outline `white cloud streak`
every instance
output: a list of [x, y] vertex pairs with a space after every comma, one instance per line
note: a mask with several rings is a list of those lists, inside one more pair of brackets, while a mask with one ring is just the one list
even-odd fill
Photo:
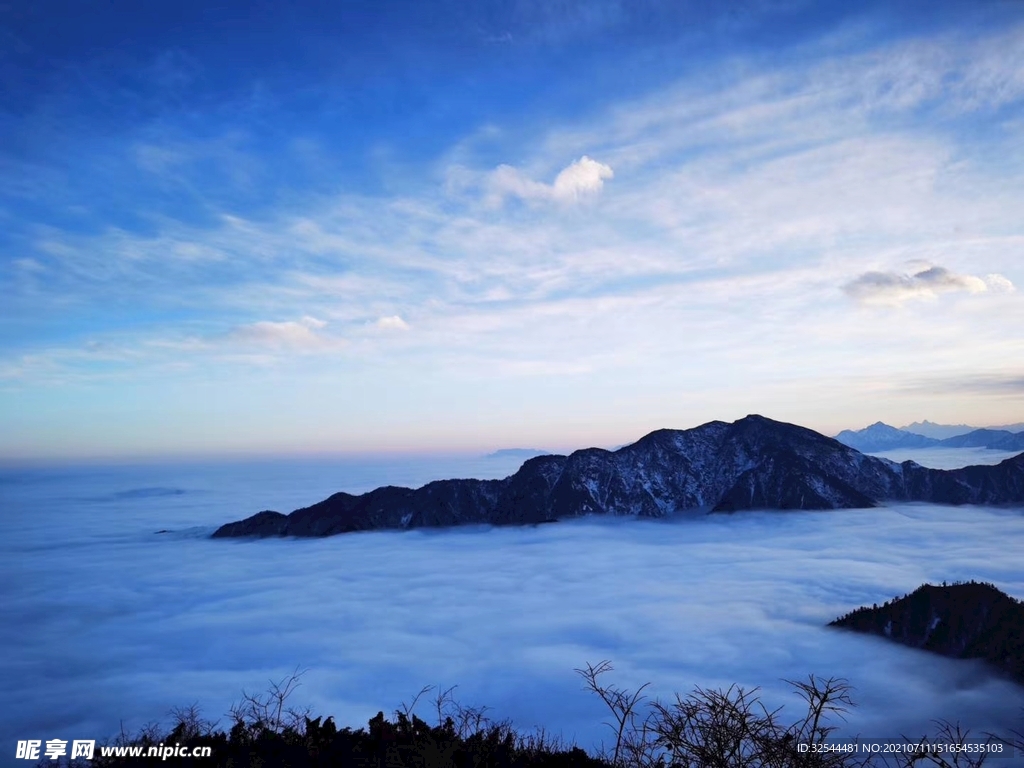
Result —
[[971, 275], [956, 274], [941, 266], [930, 266], [912, 274], [874, 271], [866, 272], [843, 286], [844, 292], [853, 299], [867, 303], [901, 304], [908, 300], [921, 298], [934, 299], [938, 294], [951, 292], [984, 293], [990, 290], [1008, 294], [1014, 290], [1013, 284], [1002, 275], [992, 274], [983, 278]]
[[231, 332], [230, 337], [244, 344], [302, 350], [314, 350], [336, 345], [344, 342], [338, 339], [331, 340], [319, 332], [328, 324], [314, 317], [306, 316], [297, 321], [261, 321], [239, 327]]
[[407, 322], [397, 315], [392, 315], [379, 318], [375, 323], [376, 327], [383, 330], [398, 331], [408, 331], [410, 327]]
[[499, 205], [509, 196], [529, 201], [553, 201], [561, 203], [575, 203], [600, 192], [603, 188], [605, 180], [614, 178], [614, 173], [611, 167], [584, 155], [560, 171], [551, 184], [546, 184], [532, 180], [513, 166], [501, 165], [489, 175], [486, 184], [488, 204]]

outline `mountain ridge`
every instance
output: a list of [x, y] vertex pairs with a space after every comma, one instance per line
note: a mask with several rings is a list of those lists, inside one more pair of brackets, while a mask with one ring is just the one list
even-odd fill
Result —
[[836, 435], [835, 439], [844, 444], [863, 452], [880, 451], [907, 448], [934, 447], [941, 444], [940, 440], [906, 431], [879, 421], [860, 430], [844, 430]]
[[[926, 419], [919, 422], [913, 422], [898, 428], [901, 430], [940, 440], [968, 433], [980, 428], [964, 424], [955, 425], [935, 423]], [[984, 428], [1014, 432], [1024, 431], [1024, 422], [1011, 424], [989, 426]]]
[[836, 435], [835, 439], [862, 452], [880, 452], [890, 450], [934, 447], [939, 448], [980, 448], [1011, 451], [1024, 451], [1024, 432], [1012, 432], [1004, 429], [982, 428], [942, 439], [938, 439], [896, 428], [879, 421], [860, 430], [844, 430]]
[[751, 415], [732, 423], [714, 421], [686, 430], [660, 429], [614, 451], [590, 447], [565, 455], [546, 455], [527, 459], [516, 473], [501, 480], [437, 480], [416, 489], [385, 486], [357, 496], [342, 492], [287, 515], [269, 510], [219, 527], [213, 537], [322, 536], [364, 530], [454, 526], [466, 524], [523, 525], [594, 514], [652, 517], [664, 517], [687, 511], [730, 512], [753, 509], [829, 509], [870, 507], [887, 500], [993, 504], [1024, 502], [1024, 453], [993, 466], [940, 470], [870, 456], [807, 428]]

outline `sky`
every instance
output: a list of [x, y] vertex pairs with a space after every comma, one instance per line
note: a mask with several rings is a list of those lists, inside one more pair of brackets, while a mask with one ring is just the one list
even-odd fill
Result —
[[[93, 739], [108, 744], [122, 727], [130, 733], [193, 703], [224, 728], [231, 703], [305, 669], [291, 704], [355, 728], [412, 700], [423, 686], [455, 687], [456, 700], [528, 731], [540, 726], [590, 749], [611, 741], [608, 712], [572, 670], [608, 659], [615, 669], [604, 681], [633, 690], [650, 681], [647, 695], [665, 700], [703, 688], [758, 687], [766, 706], [787, 723], [797, 721], [801, 703], [784, 680], [839, 677], [848, 679], [856, 706], [840, 725], [844, 736], [890, 740], [936, 733], [932, 719], [958, 721], [973, 733], [1024, 731], [1024, 690], [974, 661], [949, 659], [876, 638], [826, 628], [839, 615], [911, 592], [924, 582], [987, 580], [1015, 598], [1024, 595], [1020, 557], [1024, 538], [1019, 509], [898, 505], [868, 509], [681, 516], [671, 521], [590, 518], [539, 526], [367, 532], [315, 539], [226, 540], [208, 538], [217, 525], [267, 507], [288, 511], [337, 491], [362, 492], [388, 481], [416, 486], [443, 470], [435, 465], [327, 461], [314, 468], [301, 458], [288, 462], [149, 463], [138, 467], [0, 471], [5, 514], [0, 516], [0, 643], [6, 696], [0, 697], [0, 755], [13, 755], [17, 739]], [[428, 695], [416, 712], [433, 718]], [[991, 765], [1021, 765], [1021, 757]]]
[[627, 443], [658, 427], [680, 428], [757, 413], [831, 433], [881, 420], [898, 425], [918, 420], [983, 425], [1024, 422], [1024, 5], [1015, 0], [883, 3], [619, 1], [126, 3], [0, 3], [0, 458], [194, 455], [256, 453], [480, 451], [519, 446], [555, 449]]

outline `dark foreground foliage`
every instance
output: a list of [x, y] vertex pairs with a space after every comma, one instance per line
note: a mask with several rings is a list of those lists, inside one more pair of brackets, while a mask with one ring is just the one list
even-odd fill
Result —
[[[98, 745], [92, 761], [41, 760], [39, 766], [168, 766], [214, 768], [319, 768], [338, 766], [357, 768], [855, 768], [880, 766], [936, 768], [971, 768], [1019, 765], [1024, 736], [1015, 733], [1009, 740], [986, 734], [984, 742], [1003, 745], [1000, 757], [982, 754], [909, 752], [900, 756], [820, 749], [837, 729], [834, 722], [853, 706], [849, 686], [844, 680], [811, 677], [805, 682], [789, 681], [806, 706], [804, 714], [792, 723], [783, 720], [780, 709], [768, 710], [753, 691], [734, 686], [726, 690], [697, 689], [687, 697], [676, 696], [674, 702], [646, 701], [642, 688], [631, 692], [601, 681], [613, 667], [606, 661], [577, 670], [587, 688], [604, 702], [610, 713], [611, 742], [593, 755], [541, 732], [522, 735], [507, 721], [496, 722], [484, 715], [486, 710], [461, 706], [452, 697], [453, 688], [437, 693], [433, 701], [433, 726], [412, 712], [428, 687], [389, 719], [380, 711], [363, 729], [338, 728], [331, 717], [325, 719], [288, 707], [287, 700], [296, 689], [301, 672], [294, 674], [261, 695], [243, 694], [243, 700], [229, 711], [231, 726], [226, 730], [203, 718], [196, 705], [171, 712], [175, 724], [168, 732], [152, 725], [134, 736], [123, 734], [112, 744], [125, 749], [140, 748], [144, 756], [151, 747], [178, 747], [157, 757], [102, 756]], [[949, 744], [979, 741], [952, 723], [941, 722], [931, 741]], [[201, 747], [209, 747], [209, 756], [190, 757]]]

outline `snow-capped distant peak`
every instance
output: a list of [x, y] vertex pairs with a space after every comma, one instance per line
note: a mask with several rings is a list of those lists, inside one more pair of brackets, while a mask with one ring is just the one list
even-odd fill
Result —
[[904, 448], [918, 448], [938, 444], [937, 440], [896, 428], [879, 421], [861, 430], [845, 430], [837, 435], [835, 439], [844, 444], [863, 452], [873, 452]]

